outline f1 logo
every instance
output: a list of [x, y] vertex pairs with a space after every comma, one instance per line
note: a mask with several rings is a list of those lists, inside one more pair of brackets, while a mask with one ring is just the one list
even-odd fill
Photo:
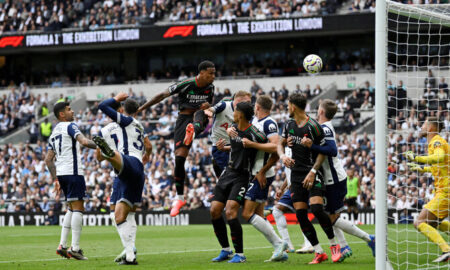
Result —
[[195, 26], [193, 25], [189, 25], [191, 26], [175, 26], [171, 27], [164, 33], [163, 38], [172, 38], [176, 36], [186, 37], [193, 34], [192, 33], [192, 32]]
[[17, 47], [22, 44], [23, 38], [24, 40], [24, 36], [8, 36], [6, 37], [2, 37], [0, 40], [0, 48], [4, 48], [7, 46]]

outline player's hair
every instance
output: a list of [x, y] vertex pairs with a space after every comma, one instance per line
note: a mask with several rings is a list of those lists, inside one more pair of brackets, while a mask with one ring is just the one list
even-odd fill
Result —
[[241, 102], [236, 105], [236, 110], [243, 113], [247, 121], [250, 121], [252, 118], [254, 114], [254, 110], [252, 104], [249, 102]]
[[324, 109], [325, 113], [325, 117], [330, 120], [334, 117], [337, 111], [337, 106], [335, 102], [329, 99], [326, 99], [321, 102], [320, 106]]
[[70, 103], [68, 102], [63, 101], [56, 103], [54, 106], [53, 111], [56, 118], [59, 119], [59, 113], [64, 111], [66, 107], [70, 105]]
[[298, 93], [294, 93], [289, 96], [289, 102], [295, 105], [299, 108], [304, 111], [306, 107], [307, 101], [307, 99], [305, 95]]
[[136, 113], [139, 107], [139, 105], [137, 101], [131, 98], [129, 98], [125, 100], [124, 105], [124, 109], [127, 114], [132, 115]]
[[215, 67], [214, 63], [208, 60], [204, 60], [206, 61], [202, 61], [198, 66], [198, 72], [202, 71], [203, 70], [207, 70], [209, 68], [215, 68]]
[[442, 132], [441, 131], [444, 127], [444, 126], [443, 122], [439, 120], [439, 118], [432, 116], [431, 116], [427, 118], [428, 123], [433, 124], [436, 128], [438, 132]]
[[247, 96], [251, 98], [251, 93], [247, 91], [243, 90], [241, 90], [239, 91], [234, 94], [234, 98], [239, 97], [243, 97]]
[[270, 112], [272, 108], [273, 103], [271, 97], [270, 97], [267, 95], [262, 95], [257, 98], [256, 103], [262, 107], [262, 109], [268, 112]]

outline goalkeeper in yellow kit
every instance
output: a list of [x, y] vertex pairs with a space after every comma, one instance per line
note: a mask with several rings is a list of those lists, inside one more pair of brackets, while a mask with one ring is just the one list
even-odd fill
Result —
[[[421, 172], [431, 172], [435, 180], [434, 184], [435, 190], [433, 199], [425, 205], [414, 223], [415, 228], [439, 246], [443, 254], [432, 262], [445, 262], [450, 260], [450, 247], [435, 228], [449, 234], [450, 230], [450, 222], [443, 219], [449, 216], [450, 209], [449, 174], [449, 146], [446, 140], [442, 138], [439, 134], [443, 126], [436, 117], [428, 117], [427, 121], [423, 124], [421, 132], [421, 137], [426, 136], [428, 143], [428, 156], [416, 156], [411, 150], [405, 153], [406, 158], [411, 162], [417, 163], [408, 163], [409, 168]], [[420, 164], [426, 165], [422, 168]]]

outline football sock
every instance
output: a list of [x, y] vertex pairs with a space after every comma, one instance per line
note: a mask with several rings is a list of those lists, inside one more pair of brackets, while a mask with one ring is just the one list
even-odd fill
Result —
[[242, 227], [238, 219], [236, 218], [234, 219], [228, 220], [228, 223], [230, 227], [231, 235], [232, 240], [234, 248], [236, 253], [243, 253], [243, 238]]
[[223, 249], [228, 248], [230, 247], [227, 234], [227, 230], [225, 222], [223, 217], [221, 215], [220, 218], [211, 221], [214, 229], [215, 234], [220, 244]]
[[137, 225], [135, 217], [135, 212], [129, 212], [129, 213], [127, 217], [127, 222], [129, 222], [131, 226], [132, 241], [133, 247], [135, 247], [135, 243], [137, 230]]
[[335, 222], [334, 227], [336, 227], [351, 235], [355, 236], [367, 242], [371, 241], [370, 240], [370, 235], [359, 228], [353, 224], [349, 221], [339, 217]]
[[278, 230], [283, 240], [283, 241], [287, 242], [289, 247], [293, 249], [293, 245], [290, 239], [290, 236], [288, 231], [286, 219], [282, 211], [280, 210], [276, 207], [274, 207], [273, 210], [272, 214], [273, 214], [277, 227]]
[[334, 233], [336, 238], [337, 239], [339, 244], [341, 247], [345, 247], [349, 245], [348, 244], [342, 230], [339, 228], [335, 226], [333, 226]]
[[311, 211], [318, 220], [320, 225], [326, 234], [329, 240], [335, 242], [333, 239], [334, 237], [334, 233], [331, 221], [328, 215], [324, 212], [323, 205], [321, 204], [311, 204]]
[[110, 217], [112, 225], [115, 227], [117, 226], [115, 220], [115, 212], [113, 211], [110, 212]]
[[438, 227], [439, 230], [450, 235], [450, 222], [446, 220], [445, 220], [441, 222]]
[[72, 234], [72, 250], [77, 251], [80, 249], [79, 245], [82, 228], [83, 214], [82, 212], [74, 210], [72, 216], [71, 222]]
[[437, 230], [428, 224], [424, 222], [423, 222], [418, 226], [418, 230], [423, 234], [431, 241], [438, 245], [442, 251], [443, 253], [450, 252], [450, 247], [447, 243], [442, 237]]
[[355, 222], [359, 221], [358, 220], [358, 214], [357, 210], [354, 210], [353, 213], [353, 217]]
[[176, 156], [175, 158], [175, 162], [174, 177], [177, 193], [178, 195], [182, 195], [184, 194], [184, 190], [185, 172], [185, 166], [184, 168], [186, 158], [181, 156]]
[[311, 243], [310, 242], [303, 232], [302, 233], [304, 241], [303, 243], [303, 247], [312, 247]]
[[250, 223], [260, 232], [265, 236], [265, 237], [272, 245], [275, 248], [283, 242], [275, 232], [272, 225], [268, 223], [268, 222], [258, 215], [257, 214], [253, 214], [251, 218], [247, 221]]
[[200, 111], [195, 112], [193, 119], [194, 120], [193, 122], [195, 135], [197, 136], [204, 131], [205, 128], [208, 121], [208, 117], [205, 114], [203, 110], [198, 110]]
[[133, 247], [134, 246], [132, 241], [132, 227], [131, 223], [126, 220], [116, 225], [119, 233], [122, 243], [125, 249], [126, 255], [126, 260], [130, 262], [134, 260], [135, 258]]
[[308, 210], [306, 209], [299, 209], [297, 210], [296, 211], [296, 215], [301, 227], [301, 229], [304, 234], [310, 242], [312, 246], [315, 246], [319, 243], [316, 232], [311, 222], [308, 218]]
[[68, 208], [64, 217], [63, 221], [61, 234], [60, 245], [65, 248], [67, 247], [67, 241], [69, 233], [71, 229], [72, 211], [69, 209]]
[[315, 253], [321, 254], [325, 252], [324, 251], [321, 246], [322, 245], [318, 244], [313, 246]]

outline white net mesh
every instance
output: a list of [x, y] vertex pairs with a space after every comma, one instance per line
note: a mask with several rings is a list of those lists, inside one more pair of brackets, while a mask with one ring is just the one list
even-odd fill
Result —
[[[426, 5], [405, 5], [388, 1], [387, 52], [388, 129], [388, 206], [389, 210], [388, 241], [388, 258], [393, 269], [449, 269], [449, 263], [433, 263], [435, 259], [442, 255], [442, 249], [414, 227], [413, 222], [427, 203], [435, 197], [435, 178], [432, 174], [409, 168], [404, 153], [411, 150], [415, 155], [428, 155], [428, 145], [430, 138], [420, 136], [420, 130], [427, 117], [436, 116], [444, 126], [441, 135], [447, 141], [450, 128], [448, 83], [450, 76], [449, 66], [450, 44], [450, 4]], [[439, 213], [448, 213], [449, 201], [445, 204], [441, 202]], [[437, 230], [444, 241], [448, 243], [448, 231]], [[447, 156], [445, 162], [448, 168]], [[437, 166], [429, 164], [427, 166]]]

